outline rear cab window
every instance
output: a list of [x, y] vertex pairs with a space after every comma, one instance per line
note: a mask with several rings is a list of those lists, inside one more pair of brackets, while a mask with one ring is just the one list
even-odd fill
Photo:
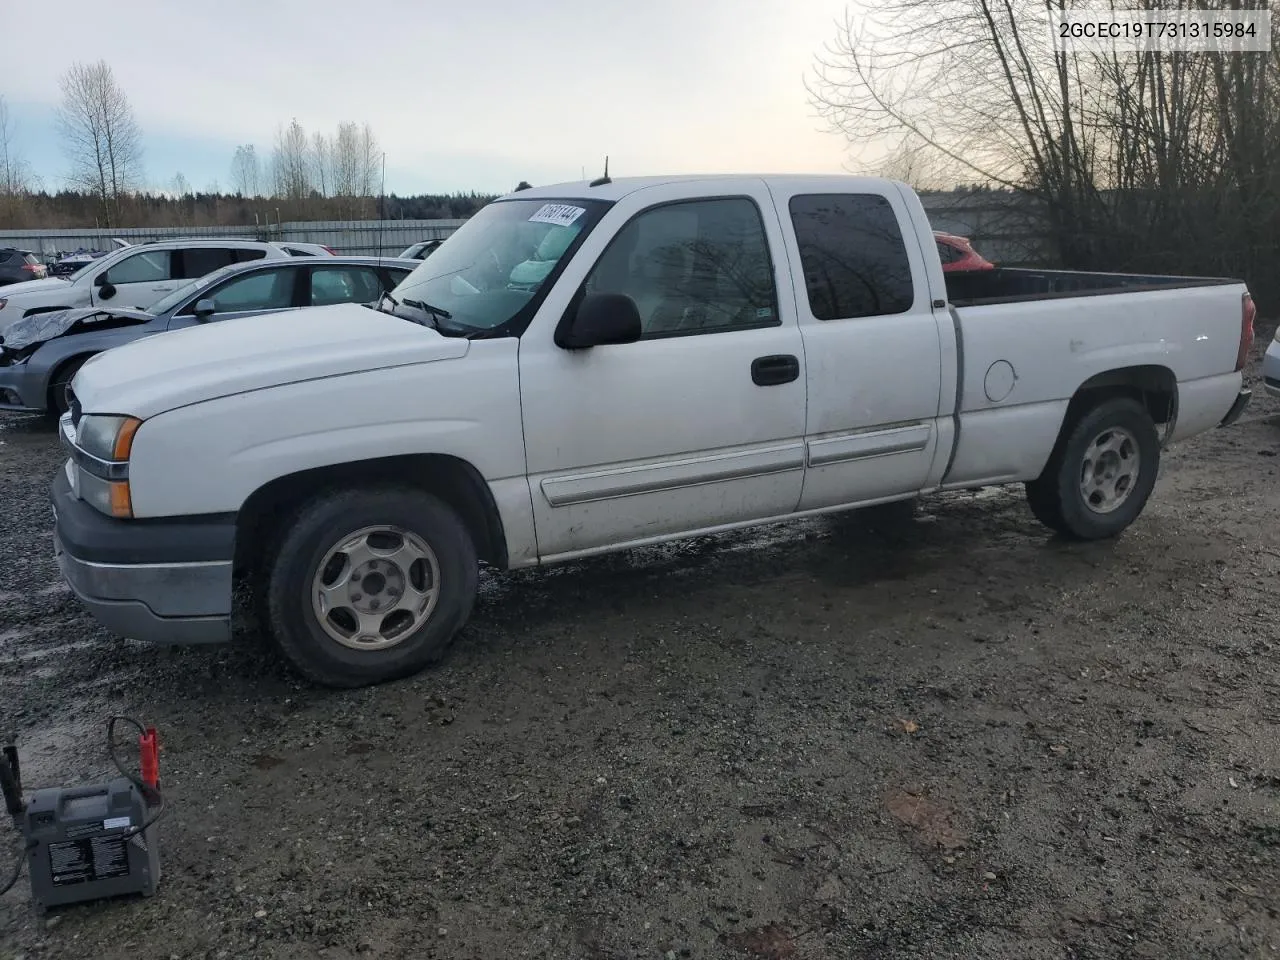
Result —
[[819, 320], [850, 319], [903, 313], [911, 309], [916, 297], [911, 266], [898, 218], [888, 199], [875, 193], [795, 195], [789, 201], [789, 212], [796, 236], [808, 303], [812, 315]]

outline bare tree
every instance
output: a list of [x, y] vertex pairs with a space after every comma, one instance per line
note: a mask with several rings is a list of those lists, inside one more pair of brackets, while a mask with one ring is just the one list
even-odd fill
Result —
[[310, 160], [313, 186], [323, 198], [330, 195], [332, 176], [331, 146], [327, 137], [322, 133], [318, 131], [313, 134], [311, 144]]
[[332, 162], [333, 196], [345, 199], [342, 205], [344, 216], [354, 216], [368, 208], [367, 200], [380, 191], [382, 155], [377, 139], [369, 124], [359, 125], [353, 122], [341, 122], [338, 127], [332, 148]]
[[360, 130], [359, 146], [360, 196], [371, 197], [381, 190], [381, 175], [382, 153], [377, 140], [369, 124], [365, 123]]
[[175, 198], [180, 199], [192, 193], [190, 184], [182, 173], [178, 171], [169, 183], [169, 190]]
[[232, 186], [242, 197], [257, 197], [261, 195], [262, 189], [261, 165], [255, 147], [251, 144], [237, 146], [232, 163]]
[[955, 182], [954, 164], [948, 163], [946, 158], [915, 136], [908, 135], [899, 140], [876, 166], [874, 171], [877, 175], [906, 183], [917, 190], [931, 190], [944, 189]]
[[360, 181], [359, 168], [359, 129], [354, 122], [342, 122], [338, 126], [332, 149], [333, 196], [341, 198], [340, 210], [342, 215], [349, 217], [354, 215], [353, 198], [357, 196]]
[[361, 177], [360, 197], [368, 199], [367, 205], [362, 205], [371, 215], [374, 210], [372, 199], [375, 195], [380, 194], [382, 189], [382, 176], [383, 154], [370, 125], [366, 122], [361, 129], [359, 141], [359, 169]]
[[34, 186], [34, 180], [29, 167], [14, 142], [13, 127], [9, 115], [7, 103], [0, 96], [0, 209], [7, 224], [18, 225], [29, 194]]
[[107, 226], [111, 226], [113, 214], [118, 216], [121, 199], [137, 186], [142, 176], [141, 159], [142, 155], [141, 134], [128, 99], [104, 59], [92, 64], [75, 63], [60, 79], [63, 100], [56, 116], [71, 169], [68, 178], [71, 183], [97, 194]]
[[278, 127], [272, 161], [275, 196], [280, 199], [301, 200], [309, 196], [312, 186], [310, 171], [308, 138], [304, 129], [295, 118], [288, 127]]
[[34, 179], [29, 166], [23, 157], [14, 140], [14, 126], [11, 121], [8, 106], [4, 98], [0, 95], [0, 196], [11, 198], [20, 197], [30, 192], [34, 186]]
[[[907, 139], [924, 163], [943, 162], [979, 181], [1016, 191], [1041, 213], [1065, 265], [1103, 269], [1205, 270], [1205, 256], [1214, 257], [1216, 271], [1256, 275], [1270, 283], [1277, 246], [1272, 225], [1280, 221], [1280, 61], [1267, 54], [1195, 55], [1161, 51], [1124, 53], [1051, 45], [1048, 19], [1069, 4], [1060, 0], [891, 0], [849, 12], [836, 40], [820, 58], [810, 89], [812, 101], [834, 129], [859, 145]], [[1140, 7], [1156, 7], [1156, 0], [1141, 0]]]

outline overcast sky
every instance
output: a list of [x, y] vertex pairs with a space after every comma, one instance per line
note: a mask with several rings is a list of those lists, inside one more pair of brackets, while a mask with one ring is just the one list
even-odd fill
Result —
[[295, 117], [309, 130], [332, 131], [343, 119], [371, 123], [386, 154], [388, 192], [506, 191], [522, 178], [537, 184], [597, 175], [607, 152], [612, 175], [700, 172], [840, 172], [849, 157], [846, 144], [813, 116], [804, 85], [815, 55], [833, 37], [845, 0], [453, 0], [219, 0], [215, 3], [144, 0], [63, 0], [40, 13], [40, 27], [11, 36], [0, 59], [0, 92], [9, 102], [16, 142], [47, 188], [59, 186], [66, 169], [51, 114], [59, 99], [58, 77], [73, 61], [106, 58], [129, 97], [143, 132], [148, 183], [163, 187], [179, 170], [194, 187], [229, 183], [234, 146], [252, 142], [264, 158], [269, 156], [276, 126]]

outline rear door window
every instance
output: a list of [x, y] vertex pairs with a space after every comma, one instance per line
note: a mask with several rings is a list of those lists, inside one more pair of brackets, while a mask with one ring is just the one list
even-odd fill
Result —
[[343, 303], [365, 303], [377, 300], [384, 290], [374, 267], [348, 266], [314, 267], [311, 272], [311, 290], [310, 305], [319, 306]]
[[183, 279], [196, 279], [235, 262], [235, 250], [230, 248], [200, 247], [198, 248], [186, 248], [182, 252]]
[[797, 195], [791, 199], [789, 206], [802, 264], [808, 301], [812, 315], [819, 320], [859, 318], [907, 312], [914, 301], [913, 279], [905, 245], [896, 214], [886, 197], [873, 194], [829, 194], [821, 195]]

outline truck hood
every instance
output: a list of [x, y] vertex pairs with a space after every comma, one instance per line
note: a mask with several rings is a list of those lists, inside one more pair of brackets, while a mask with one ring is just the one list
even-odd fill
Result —
[[469, 340], [441, 336], [437, 331], [357, 304], [343, 304], [221, 321], [153, 336], [106, 351], [89, 359], [71, 384], [83, 412], [126, 414], [144, 419], [172, 409], [240, 393], [309, 380], [466, 356]]
[[117, 326], [145, 323], [155, 318], [152, 314], [139, 310], [85, 307], [36, 314], [13, 321], [0, 332], [0, 351], [16, 353], [34, 345], [43, 343], [74, 330], [110, 322]]

